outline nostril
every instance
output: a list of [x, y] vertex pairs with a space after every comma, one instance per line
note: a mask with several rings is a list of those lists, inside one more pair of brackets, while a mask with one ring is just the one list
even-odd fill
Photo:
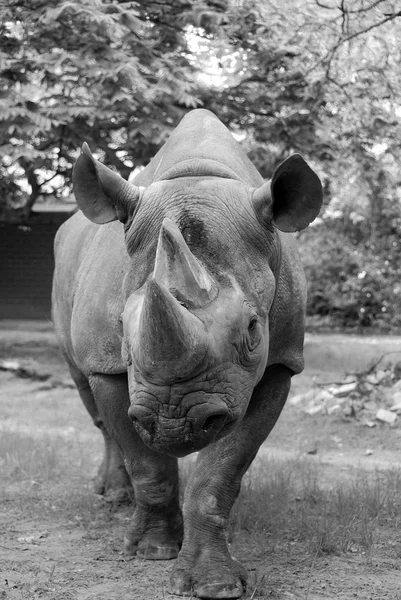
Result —
[[205, 435], [211, 439], [215, 437], [219, 432], [232, 418], [228, 407], [225, 401], [218, 397], [214, 397], [210, 399], [204, 395], [194, 394], [193, 398], [188, 394], [186, 398], [187, 402], [192, 400], [192, 404], [187, 413], [187, 419], [191, 427], [194, 436], [200, 436], [204, 439]]
[[219, 431], [227, 421], [227, 412], [221, 413], [216, 414], [208, 416], [204, 421], [202, 426], [202, 430], [206, 433], [208, 433], [212, 430]]
[[128, 414], [129, 418], [134, 422], [139, 420], [136, 407], [132, 406], [129, 407]]
[[153, 434], [155, 429], [155, 416], [153, 412], [149, 409], [143, 406], [134, 404], [130, 407], [128, 411], [128, 415], [135, 426], [138, 426], [143, 429], [147, 431], [148, 433]]

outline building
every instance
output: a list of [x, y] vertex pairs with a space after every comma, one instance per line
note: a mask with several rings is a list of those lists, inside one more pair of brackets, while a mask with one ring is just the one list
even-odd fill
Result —
[[0, 222], [0, 319], [50, 319], [51, 301], [51, 289], [54, 266], [53, 245], [56, 232], [60, 226], [72, 213], [76, 207], [75, 203], [63, 202], [64, 203], [39, 204], [35, 205], [28, 224], [5, 222]]

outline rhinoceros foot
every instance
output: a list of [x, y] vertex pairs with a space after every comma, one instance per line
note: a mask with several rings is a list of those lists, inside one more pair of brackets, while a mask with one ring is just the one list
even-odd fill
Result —
[[94, 482], [94, 491], [96, 494], [103, 495], [105, 500], [114, 504], [120, 504], [131, 503], [134, 497], [134, 494], [130, 478], [123, 463], [116, 465], [105, 458], [100, 467]]
[[175, 514], [161, 514], [157, 515], [148, 513], [142, 508], [137, 506], [134, 513], [133, 524], [124, 539], [124, 552], [128, 555], [135, 555], [148, 560], [167, 560], [176, 558], [182, 545], [183, 531], [182, 516], [180, 512]]
[[187, 567], [183, 565], [183, 561], [179, 558], [171, 576], [171, 593], [178, 595], [193, 595], [199, 598], [212, 600], [223, 599], [236, 599], [241, 597], [244, 592], [246, 587], [247, 573], [243, 566], [239, 563], [231, 559], [219, 562], [217, 558], [209, 555], [206, 560], [204, 557], [194, 564]]

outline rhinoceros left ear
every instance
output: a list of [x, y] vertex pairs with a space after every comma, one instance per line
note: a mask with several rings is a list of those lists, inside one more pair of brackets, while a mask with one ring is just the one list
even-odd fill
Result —
[[78, 205], [87, 218], [99, 225], [118, 219], [124, 222], [129, 212], [135, 208], [140, 195], [140, 189], [126, 181], [119, 175], [95, 159], [88, 146], [85, 142], [82, 147], [82, 152], [75, 163], [72, 177], [74, 192]]
[[266, 226], [273, 224], [280, 230], [284, 232], [292, 232], [299, 231], [305, 228], [318, 216], [322, 202], [322, 186], [319, 178], [299, 154], [294, 154], [279, 165], [275, 171], [271, 180], [255, 190], [252, 200], [257, 217]]

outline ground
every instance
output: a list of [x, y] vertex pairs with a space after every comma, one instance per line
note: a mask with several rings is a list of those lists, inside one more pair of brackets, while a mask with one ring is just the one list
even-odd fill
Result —
[[[172, 562], [150, 562], [135, 558], [127, 559], [122, 553], [122, 538], [131, 514], [130, 507], [114, 505], [93, 494], [91, 484], [102, 455], [101, 436], [87, 416], [59, 355], [50, 324], [8, 323], [0, 327], [0, 359], [25, 360], [37, 379], [17, 377], [6, 371], [0, 373], [0, 598], [24, 600], [38, 598], [49, 600], [161, 600], [178, 598], [169, 592], [169, 578]], [[308, 416], [300, 407], [287, 404], [277, 426], [262, 448], [244, 484], [244, 490], [236, 508], [230, 533], [232, 552], [246, 567], [251, 577], [246, 598], [271, 598], [277, 600], [323, 600], [340, 599], [401, 600], [401, 424], [366, 427], [356, 420], [322, 415]], [[293, 380], [292, 395], [309, 389], [317, 381], [336, 381], [348, 370], [364, 367], [371, 360], [388, 351], [401, 352], [401, 338], [336, 335], [307, 335], [305, 350], [307, 366], [305, 372]], [[184, 482], [194, 458], [182, 460], [182, 478]]]

